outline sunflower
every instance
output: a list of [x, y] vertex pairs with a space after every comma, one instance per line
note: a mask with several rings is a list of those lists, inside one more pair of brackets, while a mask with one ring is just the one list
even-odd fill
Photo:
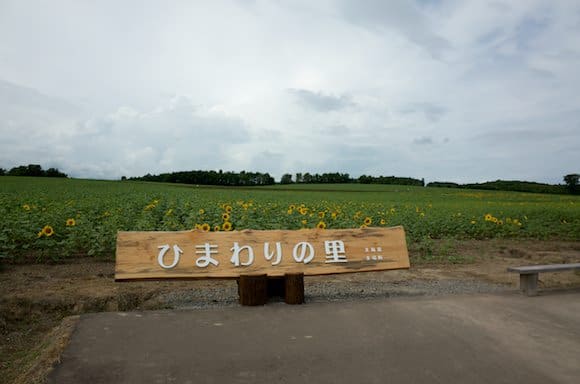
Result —
[[227, 221], [222, 224], [222, 229], [225, 231], [231, 231], [232, 227], [232, 224], [229, 222]]
[[493, 217], [492, 215], [488, 213], [488, 214], [485, 215], [485, 221], [492, 221]]
[[214, 231], [217, 232], [221, 231], [220, 230], [220, 226], [219, 225], [215, 225], [214, 227]]
[[363, 224], [359, 227], [362, 229], [368, 228], [369, 227], [365, 224]]
[[222, 214], [222, 218], [224, 221], [228, 221], [230, 218], [230, 214], [226, 212]]
[[210, 229], [210, 225], [206, 223], [205, 223], [201, 225], [200, 229], [205, 232], [208, 232]]
[[326, 228], [326, 224], [322, 221], [320, 221], [316, 226], [316, 228], [320, 229], [324, 229]]
[[230, 205], [226, 205], [225, 208], [224, 208], [227, 213], [230, 213], [232, 211], [232, 207]]
[[370, 217], [366, 217], [364, 220], [364, 225], [368, 226], [368, 225], [372, 224], [372, 219]]
[[204, 215], [205, 214], [205, 210], [203, 209], [199, 209], [198, 213], [200, 214], [198, 215]]
[[76, 224], [76, 222], [74, 218], [70, 218], [66, 220], [66, 226], [75, 226]]
[[385, 219], [381, 219], [380, 222], [381, 225], [385, 225], [386, 224], [386, 220]]
[[30, 207], [28, 204], [24, 204], [22, 207], [24, 210], [29, 211], [30, 211], [31, 208]]
[[42, 230], [42, 234], [48, 237], [52, 236], [54, 233], [54, 231], [52, 227], [48, 225], [45, 225]]
[[321, 218], [321, 219], [325, 217], [325, 212], [321, 212], [323, 211], [319, 212], [318, 213], [318, 217]]
[[297, 207], [293, 204], [289, 206], [288, 209], [291, 210], [295, 210], [296, 208]]

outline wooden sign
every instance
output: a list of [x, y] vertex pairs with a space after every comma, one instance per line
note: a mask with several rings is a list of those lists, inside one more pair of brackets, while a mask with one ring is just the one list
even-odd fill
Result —
[[319, 229], [258, 231], [250, 230], [227, 232], [204, 232], [200, 230], [176, 232], [119, 232], [117, 238], [116, 267], [115, 279], [119, 281], [137, 279], [208, 278], [236, 278], [243, 274], [266, 274], [270, 276], [282, 276], [286, 273], [302, 272], [306, 275], [317, 275], [410, 268], [404, 230], [401, 226], [389, 228], [375, 228], [332, 230]]

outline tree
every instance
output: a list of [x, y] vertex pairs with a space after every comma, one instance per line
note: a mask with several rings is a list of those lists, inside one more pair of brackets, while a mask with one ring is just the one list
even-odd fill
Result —
[[0, 168], [0, 176], [4, 176], [6, 174], [6, 170], [4, 168]]
[[569, 175], [565, 175], [563, 179], [567, 186], [567, 188], [571, 194], [577, 194], [580, 190], [578, 183], [579, 184], [580, 175], [578, 174], [567, 174]]
[[280, 184], [291, 184], [292, 182], [292, 175], [290, 174], [283, 174], [281, 178]]

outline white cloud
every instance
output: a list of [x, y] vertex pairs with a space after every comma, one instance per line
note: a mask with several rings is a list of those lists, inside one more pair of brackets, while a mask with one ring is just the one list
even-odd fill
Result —
[[580, 5], [566, 1], [487, 2], [473, 1], [335, 1], [274, 3], [267, 1], [238, 2], [225, 0], [205, 3], [103, 2], [56, 1], [49, 4], [7, 0], [0, 4], [0, 103], [0, 168], [31, 163], [55, 166], [77, 177], [110, 177], [192, 169], [256, 170], [274, 174], [331, 171], [423, 177], [429, 180], [474, 181], [502, 178], [557, 182], [579, 162], [580, 118], [577, 91], [580, 87]]

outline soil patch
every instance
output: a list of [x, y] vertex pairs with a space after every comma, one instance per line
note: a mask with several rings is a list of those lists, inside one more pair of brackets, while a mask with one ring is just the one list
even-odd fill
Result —
[[[220, 306], [237, 305], [235, 280], [158, 281], [121, 283], [114, 283], [114, 262], [100, 262], [87, 258], [73, 260], [64, 264], [46, 265], [4, 265], [0, 273], [0, 383], [41, 383], [63, 349], [74, 326], [76, 315], [89, 312], [145, 310], [205, 306]], [[469, 293], [517, 289], [519, 276], [505, 272], [508, 266], [580, 262], [580, 242], [500, 240], [471, 241], [434, 240], [410, 245], [411, 269], [406, 270], [311, 277], [306, 281], [307, 301], [362, 299], [377, 296]], [[580, 286], [580, 274], [572, 272], [540, 274], [540, 289], [556, 289]]]

